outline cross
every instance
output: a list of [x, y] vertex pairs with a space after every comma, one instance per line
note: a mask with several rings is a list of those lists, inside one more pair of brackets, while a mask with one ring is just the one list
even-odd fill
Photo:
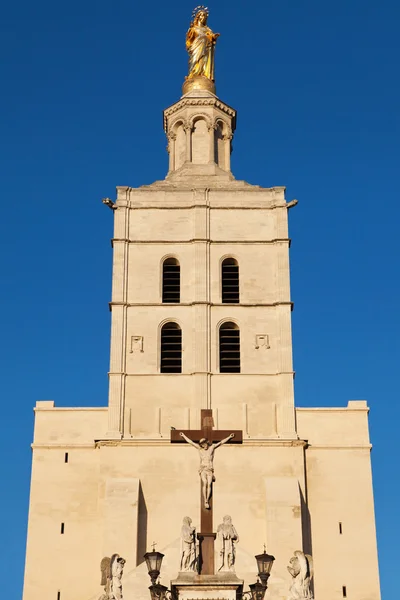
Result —
[[[182, 433], [193, 442], [197, 443], [204, 438], [212, 443], [216, 443], [224, 441], [232, 434], [234, 435], [229, 443], [242, 443], [242, 430], [213, 430], [213, 423], [212, 410], [204, 408], [201, 412], [201, 430], [171, 430], [171, 443], [185, 443], [186, 440], [180, 435]], [[206, 508], [202, 491], [202, 486], [200, 486], [201, 504], [201, 532], [197, 534], [200, 541], [200, 574], [214, 574], [214, 542], [216, 535], [213, 531], [213, 518], [212, 487], [211, 494]]]

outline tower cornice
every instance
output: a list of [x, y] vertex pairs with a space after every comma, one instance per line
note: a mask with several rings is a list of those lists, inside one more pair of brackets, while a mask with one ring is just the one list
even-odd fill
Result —
[[164, 129], [167, 135], [168, 133], [173, 115], [180, 112], [183, 109], [190, 107], [212, 107], [218, 109], [232, 119], [231, 124], [232, 131], [234, 131], [236, 127], [236, 110], [231, 107], [214, 95], [210, 97], [197, 97], [183, 96], [180, 100], [164, 110], [163, 114], [164, 120]]

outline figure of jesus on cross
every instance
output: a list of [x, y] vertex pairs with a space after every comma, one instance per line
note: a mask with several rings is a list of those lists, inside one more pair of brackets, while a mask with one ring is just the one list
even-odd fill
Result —
[[201, 479], [202, 493], [204, 501], [204, 505], [206, 509], [210, 509], [210, 501], [212, 490], [212, 484], [215, 480], [213, 463], [215, 450], [222, 445], [226, 443], [236, 435], [232, 433], [227, 437], [216, 443], [212, 443], [205, 438], [200, 439], [198, 444], [189, 438], [182, 432], [180, 432], [180, 436], [188, 443], [199, 451], [200, 463], [199, 474]]
[[213, 414], [211, 409], [201, 409], [201, 428], [196, 430], [192, 429], [180, 430], [171, 427], [171, 443], [188, 443], [198, 450], [200, 461], [199, 473], [200, 477], [200, 503], [201, 507], [200, 512], [201, 528], [197, 535], [200, 542], [199, 573], [203, 575], [213, 575], [215, 571], [214, 550], [214, 543], [216, 535], [213, 531], [213, 498], [214, 466], [213, 462], [216, 449], [227, 442], [242, 444], [243, 432], [240, 430], [214, 430]]

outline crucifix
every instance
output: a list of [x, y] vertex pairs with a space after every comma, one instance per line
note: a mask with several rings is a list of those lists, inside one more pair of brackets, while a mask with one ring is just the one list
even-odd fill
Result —
[[216, 449], [227, 442], [242, 443], [242, 430], [229, 431], [213, 430], [213, 424], [212, 410], [204, 408], [201, 412], [201, 430], [171, 430], [171, 443], [178, 443], [187, 442], [199, 451], [200, 459], [200, 466], [199, 473], [201, 481], [200, 489], [201, 499], [201, 532], [197, 534], [200, 541], [200, 574], [214, 574], [214, 542], [216, 535], [213, 531], [213, 514], [212, 505], [213, 485], [215, 481], [213, 465], [214, 454]]

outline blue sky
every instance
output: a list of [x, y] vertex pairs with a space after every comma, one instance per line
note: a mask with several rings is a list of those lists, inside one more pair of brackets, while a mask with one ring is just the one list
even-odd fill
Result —
[[[110, 318], [107, 304], [110, 298], [112, 213], [100, 203], [103, 196], [115, 197], [115, 185], [139, 186], [165, 177], [167, 165], [161, 110], [178, 99], [186, 69], [184, 36], [195, 2], [147, 3], [95, 1], [60, 3], [21, 0], [3, 5], [0, 26], [2, 69], [0, 160], [3, 217], [1, 221], [3, 305], [0, 317], [3, 341], [1, 351], [3, 405], [0, 444], [3, 491], [0, 500], [0, 553], [4, 572], [14, 576], [3, 578], [2, 593], [11, 600], [21, 598], [30, 472], [33, 406], [37, 399], [54, 399], [57, 405], [106, 405]], [[349, 398], [369, 400], [377, 524], [383, 599], [397, 593], [397, 543], [400, 533], [397, 505], [400, 492], [397, 437], [400, 414], [398, 398], [399, 325], [398, 202], [399, 142], [399, 4], [393, 0], [282, 1], [278, 3], [213, 0], [209, 25], [220, 33], [216, 59], [217, 94], [239, 111], [231, 165], [236, 177], [264, 186], [287, 185], [287, 200], [297, 198], [300, 204], [290, 212], [293, 321], [296, 403], [301, 406], [345, 406]]]

